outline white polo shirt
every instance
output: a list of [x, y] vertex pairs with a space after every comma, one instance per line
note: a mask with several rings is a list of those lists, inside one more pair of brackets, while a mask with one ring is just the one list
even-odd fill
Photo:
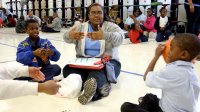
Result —
[[197, 112], [197, 103], [199, 95], [200, 89], [200, 85], [198, 80], [197, 75], [194, 71], [194, 67], [192, 63], [190, 62], [180, 61], [176, 61], [171, 63], [170, 63], [163, 69], [159, 71], [154, 72], [150, 72], [147, 74], [146, 81], [146, 85], [153, 88], [158, 88], [162, 90], [162, 96], [160, 100], [159, 104], [161, 108], [164, 112]]
[[[139, 15], [141, 16], [136, 17], [136, 20], [141, 21], [146, 21], [147, 17], [143, 14]], [[134, 23], [133, 19], [128, 16], [128, 17], [125, 22], [124, 24], [129, 25], [133, 24]]]

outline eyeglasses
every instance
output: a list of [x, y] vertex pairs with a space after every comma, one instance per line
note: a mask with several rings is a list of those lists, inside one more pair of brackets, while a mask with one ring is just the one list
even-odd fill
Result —
[[103, 12], [101, 11], [96, 11], [98, 12], [93, 11], [91, 12], [90, 13], [91, 16], [95, 16], [95, 15], [99, 16], [103, 15]]

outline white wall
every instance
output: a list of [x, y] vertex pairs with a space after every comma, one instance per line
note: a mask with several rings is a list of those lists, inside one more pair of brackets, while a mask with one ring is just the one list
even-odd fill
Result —
[[7, 0], [0, 0], [0, 7], [4, 7], [5, 9], [6, 5], [5, 2], [7, 2]]
[[[140, 0], [139, 3], [139, 5], [150, 5], [151, 4], [151, 0]], [[146, 15], [146, 11], [149, 7], [150, 9], [150, 6], [140, 6], [140, 8], [142, 12], [142, 13]]]
[[[127, 7], [123, 7], [123, 20], [125, 21], [129, 14], [130, 15], [131, 15], [133, 11], [133, 6], [129, 7], [128, 6], [128, 10]], [[133, 5], [133, 0], [123, 0], [123, 4], [126, 5]]]

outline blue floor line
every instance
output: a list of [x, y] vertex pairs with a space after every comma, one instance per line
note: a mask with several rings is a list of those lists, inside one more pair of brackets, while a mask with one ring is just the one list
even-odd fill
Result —
[[1, 45], [5, 45], [11, 47], [18, 48], [16, 46], [8, 45], [9, 44], [0, 43]]
[[4, 61], [0, 62], [0, 63], [4, 63], [16, 61], [17, 60], [11, 60], [9, 61]]
[[121, 70], [121, 72], [131, 74], [139, 76], [144, 76], [144, 75], [132, 72]]

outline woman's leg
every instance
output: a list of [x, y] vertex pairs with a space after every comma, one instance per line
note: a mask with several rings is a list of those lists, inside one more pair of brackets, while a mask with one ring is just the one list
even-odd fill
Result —
[[[84, 85], [84, 94], [79, 97], [79, 102], [83, 104], [85, 104], [89, 102], [91, 100], [93, 100], [94, 101], [99, 99], [103, 96], [108, 96], [110, 92], [111, 88], [110, 82], [109, 82], [107, 77], [106, 75], [106, 71], [105, 66], [103, 69], [99, 70], [94, 70], [89, 73], [86, 83]], [[114, 71], [115, 73], [114, 72], [116, 79], [119, 76], [121, 68], [121, 63], [115, 60], [110, 60], [110, 63], [112, 63], [114, 67]], [[91, 99], [92, 98], [94, 99]]]

